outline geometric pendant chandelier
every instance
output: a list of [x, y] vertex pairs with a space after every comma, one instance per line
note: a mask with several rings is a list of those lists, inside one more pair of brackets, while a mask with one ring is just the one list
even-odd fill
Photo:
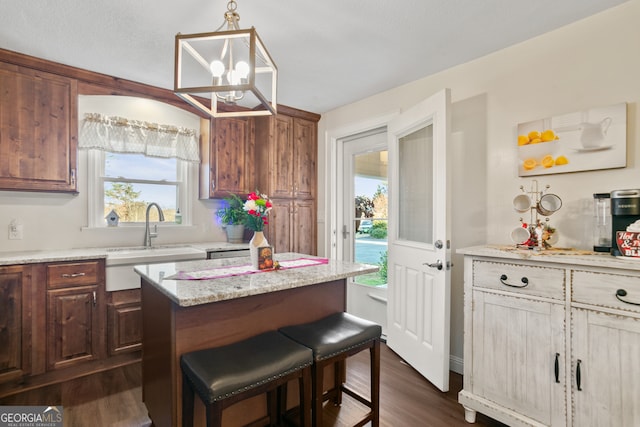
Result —
[[254, 28], [240, 30], [238, 26], [239, 16], [236, 12], [237, 6], [235, 0], [230, 0], [227, 5], [227, 10], [223, 24], [213, 32], [184, 35], [176, 34], [175, 56], [174, 93], [193, 106], [211, 117], [229, 117], [273, 115], [277, 113], [276, 93], [277, 89], [277, 68]]

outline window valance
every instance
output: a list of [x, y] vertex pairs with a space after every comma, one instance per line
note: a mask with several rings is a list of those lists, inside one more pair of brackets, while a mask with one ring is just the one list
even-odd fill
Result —
[[148, 156], [166, 158], [175, 158], [191, 162], [199, 162], [199, 151], [196, 131], [192, 129], [128, 119], [115, 116], [107, 116], [96, 113], [86, 113], [80, 131], [79, 148], [86, 149], [97, 149], [111, 152], [124, 153], [135, 153], [144, 154]]

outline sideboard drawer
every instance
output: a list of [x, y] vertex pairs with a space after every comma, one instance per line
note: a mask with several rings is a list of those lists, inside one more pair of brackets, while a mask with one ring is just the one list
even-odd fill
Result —
[[578, 302], [598, 306], [618, 309], [640, 313], [640, 276], [633, 276], [605, 273], [591, 272], [576, 270], [572, 276], [572, 302]]
[[565, 284], [565, 270], [561, 269], [508, 263], [484, 261], [473, 261], [473, 286], [549, 298], [564, 300]]

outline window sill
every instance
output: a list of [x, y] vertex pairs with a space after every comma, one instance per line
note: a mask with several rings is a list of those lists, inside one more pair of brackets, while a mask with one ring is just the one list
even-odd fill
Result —
[[[113, 227], [106, 226], [94, 227], [81, 227], [81, 231], [85, 231], [108, 230], [109, 232], [113, 232], [124, 231], [129, 232], [132, 230], [140, 230], [144, 231], [145, 227], [145, 224], [134, 224], [128, 225], [120, 225]], [[158, 225], [158, 230], [169, 229], [193, 230], [198, 227], [195, 225], [179, 224], [171, 223], [167, 224], [157, 223], [153, 222], [150, 228], [153, 229], [156, 224]]]

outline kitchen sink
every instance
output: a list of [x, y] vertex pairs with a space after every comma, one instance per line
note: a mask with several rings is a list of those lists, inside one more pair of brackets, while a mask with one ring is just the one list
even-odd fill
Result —
[[186, 246], [163, 246], [147, 247], [142, 246], [138, 247], [108, 248], [106, 262], [106, 291], [113, 291], [140, 288], [140, 277], [134, 271], [134, 265], [141, 264], [149, 264], [178, 261], [195, 260], [201, 260], [206, 259], [207, 255], [206, 251]]
[[150, 263], [157, 263], [170, 261], [191, 260], [206, 259], [207, 255], [205, 251], [187, 246], [169, 246], [145, 247], [142, 246], [138, 247], [110, 248], [107, 251], [106, 266], [127, 264], [128, 265]]

